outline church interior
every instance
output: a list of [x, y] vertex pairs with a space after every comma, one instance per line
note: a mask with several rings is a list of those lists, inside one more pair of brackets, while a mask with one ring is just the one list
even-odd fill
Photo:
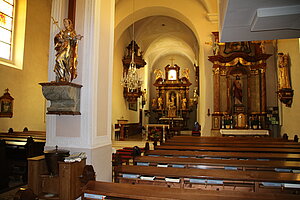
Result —
[[[178, 199], [197, 199], [202, 196], [218, 199], [214, 191], [222, 190], [221, 199], [274, 199], [299, 198], [300, 178], [284, 170], [280, 172], [275, 169], [288, 168], [300, 172], [300, 147], [298, 142], [300, 110], [300, 82], [297, 78], [300, 74], [300, 2], [296, 0], [279, 1], [257, 0], [252, 1], [218, 0], [90, 0], [0, 0], [0, 159], [4, 161], [0, 168], [0, 199], [8, 191], [25, 185], [38, 196], [42, 193], [50, 196], [39, 199], [78, 199], [100, 199], [118, 193], [107, 188], [119, 188], [127, 192], [115, 198], [147, 199], [141, 191], [151, 191], [161, 186], [165, 189], [152, 196], [155, 200], [160, 194], [169, 200], [172, 193], [180, 193], [179, 187], [193, 188], [179, 194]], [[187, 179], [184, 168], [192, 168], [188, 173], [201, 177], [201, 170], [221, 170], [219, 165], [224, 164], [226, 168], [235, 166], [235, 162], [227, 160], [234, 157], [239, 161], [253, 170], [258, 170], [257, 175], [245, 179], [249, 185], [255, 182], [252, 190], [242, 182], [233, 178], [238, 175], [219, 175], [225, 180], [206, 180], [205, 184], [191, 176]], [[149, 171], [136, 164], [154, 162], [147, 157], [162, 155], [165, 160], [157, 161], [158, 165], [168, 162], [182, 169], [168, 171], [162, 168], [160, 173], [171, 174], [166, 179], [171, 178], [166, 186], [161, 180], [154, 183], [148, 179], [137, 181], [137, 177], [125, 177], [137, 173], [149, 173], [154, 164], [147, 165]], [[79, 177], [86, 166], [92, 166], [94, 174], [90, 180], [98, 180], [93, 184], [87, 185], [83, 196], [81, 186], [74, 177]], [[71, 160], [75, 157], [81, 161], [64, 162], [55, 157], [60, 164], [50, 172], [46, 157], [53, 153], [57, 156], [58, 152], [67, 154]], [[273, 181], [267, 179], [259, 183], [252, 177], [265, 177], [267, 173], [281, 173], [283, 178]], [[272, 160], [269, 164], [249, 164], [251, 154], [260, 154], [254, 159]], [[222, 162], [211, 154], [215, 153], [233, 154]], [[176, 164], [165, 151], [177, 151], [179, 158]], [[189, 157], [192, 151], [197, 152], [208, 151], [206, 157]], [[141, 156], [129, 161], [125, 158], [129, 151], [130, 157], [137, 152]], [[269, 182], [280, 182], [280, 190], [276, 193], [277, 185], [269, 187]], [[186, 158], [189, 165], [197, 163], [194, 168], [182, 164]], [[274, 172], [270, 172], [271, 165], [276, 165]], [[50, 175], [44, 175], [48, 166]], [[128, 192], [137, 192], [136, 198]], [[236, 187], [240, 193], [232, 194]], [[107, 182], [120, 183], [109, 186]], [[231, 179], [229, 186], [225, 179]], [[122, 153], [117, 157], [119, 148]], [[248, 171], [244, 168], [236, 171]], [[81, 179], [81, 184], [88, 182]], [[158, 173], [153, 169], [152, 175]], [[217, 166], [212, 169], [206, 166]], [[245, 156], [237, 155], [245, 152]]]

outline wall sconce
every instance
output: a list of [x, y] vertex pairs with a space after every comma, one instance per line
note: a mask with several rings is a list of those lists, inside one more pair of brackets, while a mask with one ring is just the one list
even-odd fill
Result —
[[210, 116], [210, 109], [208, 109], [207, 116]]

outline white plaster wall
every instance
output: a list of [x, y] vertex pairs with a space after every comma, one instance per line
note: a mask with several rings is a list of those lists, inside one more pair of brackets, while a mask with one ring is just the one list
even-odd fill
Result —
[[[88, 156], [88, 163], [92, 164], [97, 174], [97, 179], [111, 181], [111, 123], [112, 79], [113, 51], [114, 25], [114, 1], [108, 0], [94, 1], [78, 0], [76, 3], [77, 10], [76, 15], [76, 22], [75, 31], [85, 37], [79, 42], [78, 61], [78, 73], [80, 77], [73, 82], [82, 84], [81, 95], [81, 115], [75, 116], [47, 116], [47, 133], [46, 148], [53, 148], [56, 144], [62, 148], [74, 151], [85, 151]], [[52, 16], [61, 23], [66, 16], [67, 4], [67, 0], [53, 0], [52, 9]], [[49, 60], [50, 63], [48, 68], [51, 72], [54, 60], [53, 56]], [[54, 37], [57, 31], [54, 26], [51, 26], [51, 33]], [[53, 46], [50, 45], [50, 52], [54, 56]], [[54, 81], [54, 75], [50, 74], [49, 79]]]
[[38, 83], [47, 81], [48, 49], [51, 0], [46, 0], [42, 1], [36, 0], [27, 0], [26, 24], [25, 22], [26, 29], [23, 66], [21, 70], [3, 65], [0, 64], [0, 96], [4, 94], [4, 89], [9, 88], [10, 92], [14, 99], [13, 118], [0, 118], [0, 131], [6, 132], [9, 128], [13, 128], [16, 131], [22, 131], [24, 127], [28, 127], [29, 130], [34, 130], [45, 131], [45, 100], [43, 96], [41, 87]]
[[293, 139], [294, 135], [296, 135], [300, 136], [299, 122], [300, 116], [300, 97], [299, 93], [300, 89], [300, 72], [299, 68], [300, 64], [300, 55], [299, 44], [299, 40], [298, 38], [296, 39], [290, 39], [278, 40], [278, 52], [287, 53], [290, 55], [290, 69], [292, 88], [294, 90], [294, 94], [293, 101], [291, 108], [285, 106], [284, 104], [280, 103], [281, 116], [280, 116], [282, 124], [281, 131], [281, 135], [286, 132], [289, 136], [289, 139]]

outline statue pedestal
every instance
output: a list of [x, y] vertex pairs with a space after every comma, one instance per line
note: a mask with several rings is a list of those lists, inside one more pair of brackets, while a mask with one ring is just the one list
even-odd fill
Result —
[[39, 83], [42, 87], [42, 91], [45, 98], [51, 102], [51, 106], [47, 108], [47, 114], [68, 115], [80, 115], [80, 92], [82, 85], [80, 85], [68, 82], [49, 82], [45, 83]]

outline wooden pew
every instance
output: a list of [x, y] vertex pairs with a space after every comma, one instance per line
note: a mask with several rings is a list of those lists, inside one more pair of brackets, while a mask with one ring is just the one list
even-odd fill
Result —
[[239, 170], [253, 170], [274, 171], [279, 171], [292, 172], [298, 170], [300, 176], [300, 162], [294, 161], [272, 161], [250, 160], [239, 160], [209, 159], [191, 158], [169, 157], [165, 157], [159, 156], [161, 157], [145, 156], [139, 156], [135, 158], [134, 163], [138, 165], [158, 166], [161, 164], [168, 165], [166, 166], [171, 167], [174, 165], [181, 165], [185, 168], [192, 168], [215, 169]]
[[172, 142], [194, 142], [203, 143], [216, 142], [230, 142], [235, 143], [233, 142], [240, 143], [245, 143], [243, 142], [250, 143], [256, 143], [260, 142], [264, 143], [265, 142], [269, 143], [269, 142], [273, 143], [294, 144], [298, 144], [299, 146], [299, 143], [295, 142], [292, 140], [285, 140], [281, 138], [261, 137], [260, 138], [256, 137], [203, 137], [185, 136], [175, 136], [167, 141]]
[[207, 170], [203, 169], [177, 168], [171, 168], [144, 166], [128, 166], [119, 166], [117, 180], [122, 183], [137, 183], [159, 185], [167, 187], [184, 188], [197, 188], [214, 190], [237, 190], [259, 192], [278, 192], [297, 193], [299, 194], [300, 190], [299, 186], [300, 182], [300, 174], [288, 173], [253, 171], [235, 171], [212, 169]]
[[241, 192], [235, 191], [234, 193], [230, 191], [215, 191], [197, 190], [183, 189], [163, 187], [159, 187], [151, 185], [132, 184], [114, 183], [105, 182], [97, 181], [89, 181], [87, 185], [84, 186], [83, 191], [83, 200], [103, 199], [103, 195], [111, 199], [119, 198], [147, 200], [152, 199], [152, 200], [161, 199], [167, 200], [182, 199], [180, 200], [187, 199], [194, 200], [198, 199], [209, 200], [252, 200], [256, 199], [265, 200], [277, 200], [296, 199], [300, 196], [296, 195], [290, 194], [268, 193], [268, 194], [257, 193]]
[[6, 153], [6, 144], [4, 140], [0, 139], [0, 158], [1, 162], [0, 167], [0, 192], [3, 189], [8, 188], [9, 178], [8, 169], [8, 165]]
[[33, 157], [35, 156], [42, 155], [44, 150], [45, 140], [41, 140], [37, 139], [38, 142], [35, 142], [33, 138], [29, 136], [25, 141], [25, 138], [16, 138], [10, 137], [6, 142], [6, 157], [8, 168], [9, 169], [7, 173], [12, 176], [21, 176], [24, 183], [28, 182], [27, 181], [28, 174], [27, 173], [28, 166], [27, 162], [27, 158]]
[[21, 132], [5, 133], [0, 133], [0, 138], [4, 137], [21, 138], [25, 138], [25, 139], [29, 137], [30, 136], [34, 139], [45, 139], [46, 137], [46, 133], [42, 131], [30, 131], [26, 132]]
[[160, 146], [156, 146], [155, 149], [158, 150], [179, 150], [184, 151], [188, 150], [193, 151], [201, 151], [220, 152], [252, 152], [279, 153], [287, 153], [300, 154], [300, 149], [292, 148], [285, 149], [277, 148], [272, 148], [252, 147], [254, 148], [246, 147], [213, 147], [193, 146], [174, 146], [162, 145]]
[[184, 151], [164, 150], [151, 150], [145, 152], [145, 155], [164, 156], [171, 156], [178, 157], [182, 156], [187, 157], [208, 158], [229, 159], [258, 159], [277, 160], [296, 161], [300, 161], [300, 154], [296, 154], [276, 153], [277, 154], [269, 153], [262, 153], [258, 152], [258, 153], [236, 152], [215, 152], [193, 151]]
[[251, 147], [270, 148], [289, 148], [300, 149], [300, 143], [297, 144], [299, 145], [291, 144], [281, 144], [275, 143], [271, 144], [267, 143], [229, 143], [221, 143], [223, 142], [215, 143], [201, 143], [191, 142], [187, 143], [177, 142], [165, 142], [167, 143], [163, 143], [160, 145], [175, 146], [194, 146], [213, 147], [233, 147], [231, 146], [238, 147]]

